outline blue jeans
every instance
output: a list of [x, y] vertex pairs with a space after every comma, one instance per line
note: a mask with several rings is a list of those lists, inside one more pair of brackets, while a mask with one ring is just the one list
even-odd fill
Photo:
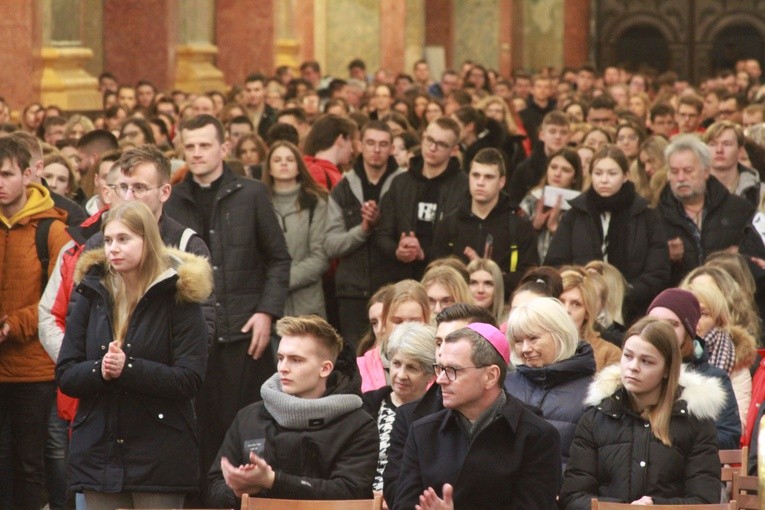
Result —
[[55, 383], [51, 381], [34, 383], [0, 383], [0, 430], [9, 422], [12, 441], [11, 445], [12, 492], [12, 505], [14, 509], [22, 509], [39, 510], [44, 503], [43, 498], [45, 486], [45, 466], [44, 453], [48, 430], [48, 424], [52, 402], [55, 398]]

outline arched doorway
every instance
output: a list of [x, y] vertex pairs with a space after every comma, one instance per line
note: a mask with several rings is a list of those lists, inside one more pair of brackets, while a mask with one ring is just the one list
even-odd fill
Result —
[[648, 25], [635, 25], [622, 32], [616, 43], [616, 62], [629, 68], [635, 70], [645, 67], [649, 67], [659, 72], [667, 71], [671, 66], [669, 46], [665, 37], [656, 27]]
[[747, 24], [735, 24], [727, 27], [721, 31], [715, 38], [712, 45], [712, 62], [714, 71], [725, 69], [734, 69], [737, 60], [746, 58], [748, 59], [753, 58], [762, 62], [764, 42], [760, 33], [754, 26]]

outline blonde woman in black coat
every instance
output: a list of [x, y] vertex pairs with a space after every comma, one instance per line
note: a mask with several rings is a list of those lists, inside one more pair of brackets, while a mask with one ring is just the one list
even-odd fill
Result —
[[198, 445], [193, 401], [203, 381], [207, 358], [207, 331], [200, 303], [212, 292], [212, 272], [207, 261], [200, 257], [166, 248], [160, 237], [156, 219], [147, 206], [139, 202], [129, 202], [112, 209], [104, 223], [104, 247], [84, 253], [78, 263], [75, 279], [79, 296], [69, 317], [56, 369], [56, 381], [65, 394], [81, 399], [72, 427], [67, 478], [70, 490], [83, 493], [89, 510], [113, 508], [181, 508], [186, 493], [197, 490], [199, 478]]

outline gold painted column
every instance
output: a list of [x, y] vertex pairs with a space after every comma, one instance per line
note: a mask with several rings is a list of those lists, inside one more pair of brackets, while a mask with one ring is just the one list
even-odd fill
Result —
[[65, 110], [96, 110], [101, 108], [101, 96], [98, 90], [97, 78], [88, 73], [84, 68], [93, 57], [93, 51], [83, 45], [83, 30], [84, 7], [81, 0], [44, 0], [41, 4], [41, 14], [42, 46], [40, 50], [40, 61], [42, 68], [40, 80], [39, 99], [41, 103], [48, 105], [54, 104]]
[[176, 53], [174, 88], [194, 93], [200, 93], [213, 89], [222, 91], [226, 89], [224, 81], [223, 72], [214, 65], [215, 59], [218, 53], [218, 48], [212, 43], [213, 39], [215, 10], [214, 0], [185, 0], [178, 3], [178, 41], [175, 49]]

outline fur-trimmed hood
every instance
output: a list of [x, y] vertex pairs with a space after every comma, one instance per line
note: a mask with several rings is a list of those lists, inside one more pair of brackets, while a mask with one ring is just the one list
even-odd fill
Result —
[[[726, 400], [726, 392], [718, 379], [705, 376], [696, 372], [688, 370], [682, 365], [679, 381], [681, 393], [679, 399], [685, 402], [689, 414], [700, 419], [708, 418], [714, 420], [720, 415]], [[595, 376], [595, 380], [591, 383], [584, 404], [590, 406], [596, 406], [622, 388], [619, 365], [613, 365], [603, 369]]]
[[744, 368], [749, 368], [754, 361], [757, 354], [757, 345], [754, 336], [752, 335], [742, 327], [733, 325], [728, 329], [735, 348], [735, 359], [734, 370], [738, 370]]
[[[172, 263], [171, 269], [162, 273], [151, 286], [172, 276], [177, 275], [176, 286], [176, 296], [179, 301], [201, 303], [210, 296], [213, 290], [213, 282], [212, 271], [209, 263], [205, 258], [173, 248], [168, 248]], [[74, 281], [77, 285], [90, 274], [100, 277], [107, 268], [107, 260], [103, 248], [99, 247], [82, 253], [77, 263], [74, 276]]]

